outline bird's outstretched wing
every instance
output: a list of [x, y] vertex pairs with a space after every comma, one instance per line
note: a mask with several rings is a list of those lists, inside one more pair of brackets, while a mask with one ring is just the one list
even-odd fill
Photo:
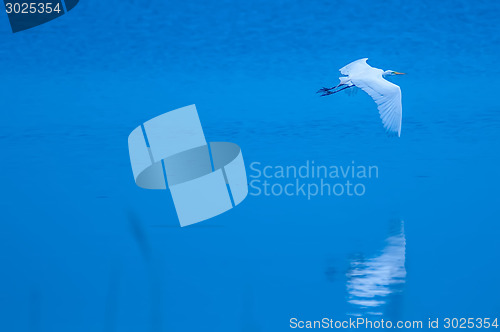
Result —
[[367, 63], [368, 58], [364, 58], [352, 62], [343, 67], [339, 70], [342, 75], [346, 75], [348, 76], [353, 73], [355, 72], [362, 71], [364, 70], [374, 68], [370, 66]]
[[389, 132], [394, 133], [400, 136], [401, 131], [402, 113], [402, 108], [401, 91], [400, 87], [386, 80], [382, 77], [381, 73], [373, 72], [373, 74], [367, 75], [363, 75], [363, 77], [353, 78], [352, 81], [355, 85], [370, 95], [377, 104], [380, 115], [385, 129]]

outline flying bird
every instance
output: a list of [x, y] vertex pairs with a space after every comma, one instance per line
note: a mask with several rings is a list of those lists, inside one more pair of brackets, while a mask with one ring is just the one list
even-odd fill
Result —
[[337, 86], [330, 88], [323, 87], [316, 93], [322, 93], [322, 96], [331, 95], [348, 88], [357, 87], [361, 89], [371, 96], [376, 103], [385, 129], [390, 133], [395, 134], [399, 137], [401, 133], [402, 111], [401, 91], [400, 87], [384, 79], [384, 76], [401, 75], [406, 74], [390, 70], [384, 70], [372, 67], [367, 64], [368, 57], [352, 62], [340, 69], [340, 73], [345, 76], [340, 77], [340, 82]]

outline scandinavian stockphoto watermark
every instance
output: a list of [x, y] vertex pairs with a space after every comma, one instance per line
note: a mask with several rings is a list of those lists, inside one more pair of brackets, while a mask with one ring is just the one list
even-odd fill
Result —
[[79, 2], [79, 0], [4, 0], [5, 8], [13, 33], [18, 32], [32, 28], [48, 22], [57, 18], [67, 13], [75, 7]]
[[221, 214], [240, 204], [246, 197], [248, 193], [248, 184], [242, 152], [238, 145], [228, 142], [207, 142], [203, 130], [197, 110], [195, 105], [189, 105], [160, 115], [136, 127], [128, 137], [129, 152], [133, 176], [137, 186], [146, 189], [168, 189], [171, 194], [180, 223], [182, 227], [194, 224]]
[[261, 162], [252, 162], [250, 165], [250, 180], [249, 185], [250, 189], [249, 194], [253, 196], [301, 196], [310, 200], [314, 197], [321, 196], [330, 196], [334, 197], [343, 196], [363, 196], [366, 192], [366, 184], [373, 179], [378, 179], [379, 175], [379, 170], [377, 165], [364, 165], [358, 164], [354, 161], [346, 165], [325, 165], [318, 164], [313, 160], [306, 160], [302, 165], [267, 165]]

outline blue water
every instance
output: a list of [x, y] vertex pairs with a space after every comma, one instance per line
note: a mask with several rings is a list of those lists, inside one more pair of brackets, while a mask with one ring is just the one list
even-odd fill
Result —
[[[422, 320], [426, 326], [428, 318], [500, 317], [499, 182], [500, 105], [498, 101], [500, 37], [500, 2], [496, 1], [294, 1], [108, 1], [86, 0], [58, 20], [12, 35], [5, 13], [0, 15], [0, 58], [2, 62], [0, 97], [0, 196], [0, 331], [288, 331], [290, 319], [317, 320], [327, 317], [341, 320], [360, 315], [375, 319]], [[128, 134], [143, 122], [167, 111], [195, 103], [208, 141], [236, 142], [242, 149], [249, 176], [252, 161], [267, 165], [303, 165], [307, 160], [324, 165], [377, 165], [380, 177], [366, 182], [366, 195], [359, 197], [325, 197], [250, 196], [238, 207], [218, 217], [190, 227], [180, 228], [169, 192], [142, 190], [135, 185], [130, 167], [127, 144]], [[385, 136], [374, 102], [365, 93], [318, 98], [316, 89], [337, 84], [338, 68], [366, 56], [372, 66], [409, 73], [393, 80], [403, 91], [403, 125], [401, 139]]]

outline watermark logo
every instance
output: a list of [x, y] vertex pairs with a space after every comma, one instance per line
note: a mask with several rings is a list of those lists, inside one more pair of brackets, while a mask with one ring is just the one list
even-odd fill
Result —
[[301, 165], [266, 165], [260, 162], [254, 162], [250, 164], [250, 195], [255, 196], [297, 196], [304, 197], [310, 200], [315, 197], [320, 196], [363, 196], [366, 192], [366, 181], [379, 178], [379, 170], [377, 165], [361, 165], [357, 164], [353, 161], [348, 165], [317, 165], [314, 160], [307, 160]]
[[239, 204], [244, 200], [248, 193], [248, 186], [244, 162], [240, 148], [236, 144], [225, 142], [206, 142], [203, 131], [195, 105], [190, 105], [161, 115], [146, 122], [137, 128], [129, 135], [128, 144], [132, 170], [136, 184], [140, 187], [148, 189], [165, 189], [169, 187], [181, 226], [187, 226], [219, 215]]
[[74, 8], [78, 4], [79, 0], [39, 0], [35, 1], [31, 0], [3, 0], [13, 33], [29, 29], [48, 22], [63, 15]]

